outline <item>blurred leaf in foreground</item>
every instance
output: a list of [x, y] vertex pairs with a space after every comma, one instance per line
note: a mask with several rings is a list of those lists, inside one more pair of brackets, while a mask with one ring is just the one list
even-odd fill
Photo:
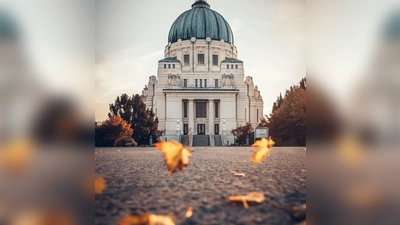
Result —
[[17, 140], [12, 140], [6, 143], [0, 147], [0, 161], [7, 171], [13, 173], [19, 173], [23, 171], [29, 163], [32, 158], [33, 152], [33, 144], [30, 140], [22, 139], [15, 139]]
[[247, 202], [260, 203], [262, 203], [265, 199], [265, 197], [263, 193], [257, 192], [251, 192], [244, 196], [231, 196], [226, 199], [228, 203], [233, 202], [242, 202], [245, 208], [249, 208]]
[[132, 214], [127, 216], [120, 221], [119, 221], [118, 225], [173, 225], [175, 224], [173, 218], [174, 217], [183, 217], [187, 218], [191, 217], [193, 213], [193, 208], [189, 206], [185, 214], [179, 214], [164, 216], [166, 215], [157, 215], [149, 213], [137, 214]]
[[163, 157], [165, 158], [165, 162], [167, 166], [168, 172], [168, 176], [170, 176], [175, 172], [178, 170], [184, 170], [184, 168], [188, 166], [189, 162], [189, 158], [191, 155], [191, 149], [175, 141], [171, 141], [169, 142], [159, 142], [154, 144], [155, 147], [160, 150], [164, 153]]
[[14, 225], [74, 225], [76, 224], [72, 217], [67, 214], [63, 212], [55, 211], [31, 211], [33, 212], [29, 212], [23, 213], [15, 218], [12, 223]]
[[118, 225], [175, 225], [175, 224], [171, 216], [156, 215], [148, 213], [143, 213], [145, 214], [136, 215], [132, 214], [119, 221]]
[[270, 150], [270, 149], [275, 143], [272, 139], [271, 137], [267, 139], [265, 138], [260, 139], [262, 140], [258, 140], [251, 146], [255, 147], [259, 147], [257, 151], [254, 151], [252, 158], [252, 162], [256, 163], [260, 163], [264, 158], [268, 157]]
[[102, 176], [98, 174], [96, 174], [95, 177], [95, 194], [101, 194], [103, 191], [106, 185], [106, 183]]

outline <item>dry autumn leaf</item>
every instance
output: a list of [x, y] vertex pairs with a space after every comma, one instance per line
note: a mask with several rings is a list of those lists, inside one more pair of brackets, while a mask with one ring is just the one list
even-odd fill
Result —
[[252, 158], [252, 162], [257, 163], [259, 163], [265, 158], [269, 155], [270, 149], [275, 143], [272, 139], [271, 137], [267, 139], [266, 138], [262, 138], [262, 139], [255, 142], [252, 146], [254, 147], [258, 147], [258, 151], [254, 151]]
[[243, 173], [238, 173], [232, 170], [230, 170], [231, 174], [232, 172], [234, 176], [238, 176], [243, 177], [246, 175]]
[[103, 191], [106, 185], [106, 183], [102, 176], [97, 174], [95, 176], [95, 194], [101, 194]]
[[4, 166], [6, 170], [13, 173], [17, 173], [21, 172], [25, 169], [32, 157], [33, 153], [33, 143], [28, 140], [22, 140], [16, 139], [18, 140], [13, 140], [8, 142], [4, 145], [0, 147], [0, 163]]
[[138, 215], [132, 214], [126, 217], [125, 218], [118, 222], [118, 225], [175, 225], [175, 224], [171, 216], [158, 215], [147, 213], [143, 213], [145, 214], [140, 214]]
[[185, 217], [188, 218], [192, 216], [193, 212], [193, 208], [192, 207], [188, 207], [186, 214], [185, 212]]
[[12, 222], [13, 225], [72, 225], [76, 224], [76, 220], [75, 222], [72, 217], [66, 213], [57, 211], [33, 211], [29, 212], [23, 213], [17, 216]]
[[191, 149], [175, 141], [172, 141], [168, 142], [159, 142], [154, 144], [155, 147], [160, 150], [164, 153], [163, 157], [165, 157], [165, 162], [167, 166], [168, 172], [168, 176], [169, 176], [173, 175], [171, 174], [180, 170], [184, 170], [184, 168], [188, 166], [189, 162], [189, 158], [191, 155]]
[[262, 203], [265, 199], [265, 197], [263, 193], [257, 192], [251, 192], [244, 196], [231, 196], [226, 199], [228, 203], [233, 202], [242, 202], [245, 208], [249, 208], [247, 202], [260, 203]]

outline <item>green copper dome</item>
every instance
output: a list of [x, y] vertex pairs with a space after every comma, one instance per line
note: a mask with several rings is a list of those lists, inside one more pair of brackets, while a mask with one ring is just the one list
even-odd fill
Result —
[[178, 39], [186, 40], [190, 40], [192, 36], [198, 39], [205, 39], [209, 37], [214, 40], [220, 40], [222, 39], [226, 42], [234, 44], [233, 34], [231, 29], [228, 23], [219, 13], [215, 11], [210, 9], [210, 5], [205, 1], [199, 0], [192, 5], [192, 9], [186, 11], [179, 16], [171, 26], [168, 38], [168, 42], [174, 43], [178, 41]]

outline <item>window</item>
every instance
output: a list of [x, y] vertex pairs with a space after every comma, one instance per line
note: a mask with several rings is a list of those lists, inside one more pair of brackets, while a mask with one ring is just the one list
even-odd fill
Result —
[[169, 63], [168, 66], [169, 70], [171, 67], [171, 65]]
[[231, 65], [231, 69], [233, 69], [233, 65]]
[[202, 87], [202, 81], [204, 80], [200, 79], [200, 87]]
[[229, 63], [227, 66], [227, 69], [229, 69]]
[[204, 64], [204, 54], [198, 54], [198, 64]]
[[205, 79], [204, 82], [204, 86], [207, 87], [207, 79]]
[[172, 67], [173, 68], [175, 69], [175, 64], [173, 64]]
[[215, 87], [218, 87], [218, 79], [215, 79]]
[[195, 87], [198, 87], [198, 82], [197, 81], [199, 80], [195, 79]]
[[189, 65], [189, 55], [187, 54], [185, 55], [184, 56], [184, 65]]
[[187, 101], [183, 102], [183, 117], [186, 118], [187, 118], [187, 102], [185, 102]]
[[187, 87], [187, 79], [184, 79], [184, 87]]
[[213, 57], [213, 65], [218, 65], [218, 55], [213, 55], [212, 59]]
[[238, 65], [235, 65], [235, 69], [238, 69]]
[[196, 102], [196, 118], [206, 118], [206, 102]]
[[259, 109], [257, 109], [257, 122], [259, 122], [259, 117], [258, 119], [259, 115]]
[[215, 102], [214, 105], [215, 103], [215, 118], [218, 118], [219, 116], [219, 102]]
[[166, 68], [166, 64], [164, 64], [164, 68]]

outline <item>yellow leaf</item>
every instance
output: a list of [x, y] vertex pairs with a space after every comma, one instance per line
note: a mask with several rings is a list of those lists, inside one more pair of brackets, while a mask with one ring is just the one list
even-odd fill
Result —
[[272, 139], [271, 136], [269, 139], [263, 138], [261, 140], [257, 140], [252, 146], [254, 147], [258, 147], [258, 150], [254, 152], [252, 158], [252, 162], [257, 163], [261, 162], [261, 161], [269, 155], [270, 149], [275, 143]]
[[244, 196], [231, 196], [226, 199], [228, 203], [231, 202], [242, 202], [245, 208], [248, 208], [248, 206], [247, 202], [260, 203], [262, 203], [265, 199], [265, 197], [263, 193], [257, 192], [251, 192]]
[[156, 215], [148, 213], [143, 213], [145, 214], [135, 215], [130, 215], [119, 221], [118, 225], [175, 225], [175, 224], [171, 216]]
[[168, 176], [172, 176], [172, 173], [176, 172], [179, 170], [183, 170], [188, 166], [189, 162], [189, 158], [191, 155], [191, 149], [175, 141], [172, 141], [168, 142], [163, 142], [155, 143], [154, 146], [158, 149], [162, 151], [164, 153], [163, 157], [165, 157], [165, 162], [167, 166], [168, 172]]
[[71, 225], [76, 224], [76, 222], [72, 217], [66, 213], [58, 211], [51, 210], [41, 211], [37, 210], [35, 211], [31, 211], [25, 212], [19, 215], [13, 220], [12, 224], [17, 225]]
[[101, 194], [103, 191], [106, 185], [106, 183], [102, 176], [97, 174], [95, 177], [95, 194]]
[[21, 140], [17, 139], [8, 142], [0, 148], [0, 159], [1, 164], [3, 164], [7, 171], [14, 173], [18, 173], [23, 171], [26, 167], [31, 159], [33, 154], [33, 144], [31, 141], [23, 139]]
[[193, 208], [192, 207], [188, 207], [188, 209], [185, 215], [186, 218], [188, 218], [192, 216], [193, 212]]

